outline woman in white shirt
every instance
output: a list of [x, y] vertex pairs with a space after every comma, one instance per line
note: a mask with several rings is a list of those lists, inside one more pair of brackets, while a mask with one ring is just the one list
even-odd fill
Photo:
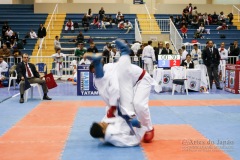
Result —
[[37, 38], [39, 37], [35, 34], [37, 33], [35, 32], [31, 29], [30, 34], [30, 38], [32, 39]]

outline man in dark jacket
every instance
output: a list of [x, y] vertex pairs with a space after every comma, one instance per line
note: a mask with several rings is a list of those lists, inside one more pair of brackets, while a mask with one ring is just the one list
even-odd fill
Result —
[[47, 96], [48, 90], [45, 80], [42, 80], [43, 77], [40, 77], [39, 73], [38, 73], [34, 64], [30, 63], [28, 63], [29, 58], [28, 54], [24, 53], [22, 56], [23, 61], [19, 63], [16, 68], [18, 77], [17, 81], [21, 83], [19, 83], [20, 87], [20, 103], [24, 103], [24, 99], [25, 85], [25, 79], [27, 79], [31, 85], [31, 83], [37, 83], [41, 85], [43, 90], [44, 95], [43, 98], [45, 100], [51, 100], [51, 98]]
[[[238, 41], [236, 39], [233, 44], [232, 46], [231, 44], [229, 51], [230, 49], [230, 56], [239, 56], [240, 52], [240, 49], [238, 45]], [[234, 57], [233, 61], [229, 61], [233, 63], [231, 64], [236, 64], [236, 60]]]
[[40, 24], [40, 26], [38, 30], [38, 37], [40, 40], [40, 42], [39, 47], [43, 47], [41, 46], [40, 46], [43, 40], [43, 39], [46, 35], [46, 28], [42, 25], [44, 24]]
[[168, 54], [167, 50], [165, 50], [167, 49], [163, 47], [163, 42], [159, 42], [158, 45], [158, 47], [154, 48], [155, 52], [155, 56], [157, 63], [158, 61], [158, 55], [164, 54]]
[[210, 89], [212, 89], [213, 78], [215, 80], [216, 88], [220, 90], [222, 90], [222, 87], [221, 89], [218, 75], [218, 66], [220, 63], [220, 55], [218, 49], [214, 48], [213, 45], [213, 41], [209, 40], [207, 46], [209, 46], [205, 48], [202, 52], [202, 57], [203, 61], [207, 68], [208, 73], [210, 81]]

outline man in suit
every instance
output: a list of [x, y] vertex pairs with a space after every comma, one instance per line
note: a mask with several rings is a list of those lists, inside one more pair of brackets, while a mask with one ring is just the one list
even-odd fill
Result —
[[22, 62], [18, 63], [17, 68], [16, 67], [18, 77], [17, 81], [19, 82], [20, 88], [20, 103], [24, 103], [24, 99], [25, 83], [25, 79], [27, 79], [31, 85], [31, 83], [37, 83], [41, 85], [43, 90], [44, 95], [43, 98], [45, 100], [51, 100], [51, 98], [47, 96], [48, 90], [45, 80], [42, 80], [43, 77], [40, 77], [39, 73], [38, 73], [34, 64], [30, 63], [28, 63], [29, 58], [28, 54], [24, 53], [22, 56]]
[[220, 55], [218, 49], [213, 47], [213, 41], [209, 40], [207, 46], [202, 52], [202, 57], [203, 61], [207, 68], [208, 73], [210, 80], [210, 88], [212, 89], [213, 78], [215, 80], [216, 88], [220, 90], [222, 90], [222, 87], [221, 89], [218, 75], [218, 66], [220, 63]]
[[166, 46], [166, 50], [168, 54], [172, 54], [172, 50], [170, 49], [170, 45], [167, 41]]
[[191, 62], [191, 54], [187, 54], [186, 56], [186, 60], [183, 60], [181, 64], [181, 66], [184, 66], [188, 69], [193, 69], [194, 68], [194, 64], [192, 60]]
[[157, 63], [158, 61], [158, 55], [163, 54], [168, 54], [167, 50], [165, 50], [167, 49], [163, 47], [163, 42], [159, 42], [158, 45], [157, 49], [156, 47], [155, 50], [155, 56]]

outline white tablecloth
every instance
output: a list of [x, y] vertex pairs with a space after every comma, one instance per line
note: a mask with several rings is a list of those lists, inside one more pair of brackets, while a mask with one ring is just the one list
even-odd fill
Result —
[[[200, 69], [187, 69], [187, 73], [188, 89], [190, 89], [196, 91], [200, 91], [200, 87], [204, 87], [207, 88], [207, 80], [205, 71]], [[165, 70], [158, 68], [159, 69], [154, 69], [153, 73], [153, 77], [156, 81], [159, 84], [154, 87], [154, 90], [158, 93], [162, 91], [171, 91], [172, 89], [172, 85], [171, 70]]]

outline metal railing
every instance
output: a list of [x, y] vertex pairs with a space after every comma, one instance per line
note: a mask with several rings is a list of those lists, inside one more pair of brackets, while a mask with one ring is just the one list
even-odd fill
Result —
[[140, 30], [138, 25], [138, 21], [139, 20], [135, 19], [135, 40], [141, 42], [142, 42], [142, 38]]
[[178, 53], [178, 49], [179, 49], [181, 48], [183, 44], [183, 40], [178, 30], [174, 24], [171, 20], [169, 20], [170, 22], [170, 41], [171, 41], [176, 52], [177, 53]]
[[[51, 30], [52, 29], [53, 31], [54, 27], [54, 22], [56, 19], [56, 15], [58, 12], [58, 3], [56, 4], [50, 19], [48, 25], [46, 29], [47, 35], [48, 33], [48, 38], [50, 38]], [[46, 43], [46, 37], [45, 37], [41, 39], [40, 40], [39, 48], [37, 54], [38, 57], [40, 53], [40, 56], [42, 56], [42, 48], [43, 42], [45, 46], [45, 50], [47, 48]]]
[[239, 23], [240, 21], [240, 9], [238, 8], [234, 5], [232, 7], [232, 14], [237, 14], [238, 18], [237, 17]]

